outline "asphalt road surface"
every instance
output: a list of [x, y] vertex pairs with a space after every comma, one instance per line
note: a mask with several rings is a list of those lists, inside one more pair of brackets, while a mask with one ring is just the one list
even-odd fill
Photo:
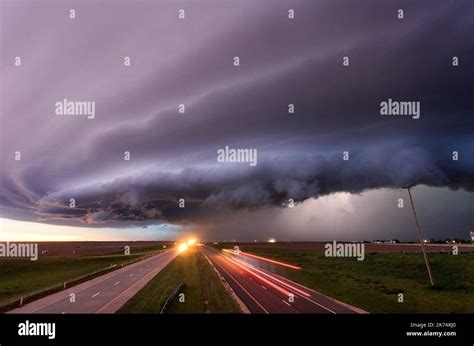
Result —
[[239, 298], [247, 307], [251, 313], [310, 313], [339, 314], [364, 313], [364, 311], [344, 303], [335, 300], [273, 273], [256, 266], [249, 264], [244, 261], [239, 260], [239, 256], [231, 255], [225, 253], [208, 246], [201, 246], [202, 251], [209, 259], [214, 266], [229, 284]]
[[[12, 310], [8, 313], [114, 313], [175, 258], [178, 253], [178, 251], [172, 249], [164, 251], [159, 254], [98, 277], [78, 285], [27, 304], [23, 307]], [[75, 302], [71, 302], [71, 294], [75, 294]]]

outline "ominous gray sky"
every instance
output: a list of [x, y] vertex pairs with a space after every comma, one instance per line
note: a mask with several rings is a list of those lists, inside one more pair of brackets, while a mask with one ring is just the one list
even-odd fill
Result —
[[[116, 227], [118, 233], [144, 226], [165, 223], [181, 224], [210, 239], [264, 239], [270, 236], [291, 240], [378, 238], [413, 238], [407, 205], [400, 211], [396, 200], [407, 197], [399, 188], [411, 183], [423, 186], [414, 190], [431, 237], [467, 237], [467, 231], [474, 228], [474, 119], [473, 115], [474, 65], [474, 3], [470, 1], [282, 1], [261, 0], [209, 1], [1, 1], [1, 147], [0, 216], [4, 218], [92, 228]], [[258, 149], [258, 163], [255, 168], [243, 163], [218, 163], [215, 151], [225, 147]], [[421, 118], [380, 115], [380, 103], [388, 99], [421, 102]], [[55, 103], [66, 98], [73, 101], [96, 101], [96, 117], [55, 115]], [[284, 206], [289, 197], [297, 202], [295, 209]], [[177, 208], [178, 198], [186, 199], [186, 209]], [[295, 19], [288, 20], [288, 8], [295, 9]], [[178, 9], [185, 9], [185, 20], [178, 19]], [[295, 104], [295, 114], [288, 114], [288, 103]], [[69, 198], [76, 198], [76, 209], [69, 208]], [[123, 161], [124, 150], [131, 153], [131, 161]], [[342, 151], [350, 152], [350, 160], [342, 161]], [[131, 66], [123, 66], [124, 56], [131, 57]], [[342, 66], [343, 56], [350, 57], [350, 66]], [[22, 161], [14, 161], [14, 152], [21, 151]], [[76, 19], [69, 19], [69, 9], [76, 9]], [[397, 9], [404, 9], [404, 19], [397, 19]], [[452, 56], [459, 57], [459, 67], [452, 66]], [[185, 104], [185, 114], [178, 114], [178, 104]], [[233, 66], [234, 55], [240, 57], [240, 67]], [[21, 57], [22, 66], [13, 66], [16, 56]], [[452, 161], [452, 151], [459, 151], [459, 160]]]

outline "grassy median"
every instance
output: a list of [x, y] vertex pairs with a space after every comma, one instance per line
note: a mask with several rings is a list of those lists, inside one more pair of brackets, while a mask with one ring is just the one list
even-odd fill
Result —
[[[309, 250], [287, 249], [278, 249], [247, 247], [243, 244], [239, 244], [241, 250], [301, 266], [303, 270], [283, 270], [273, 267], [271, 269], [292, 280], [336, 299], [353, 305], [372, 313], [474, 313], [474, 253], [462, 253], [456, 256], [448, 254], [428, 254], [436, 286], [431, 288], [422, 255], [414, 253], [409, 254], [395, 253], [367, 253], [364, 261], [358, 261], [354, 258], [327, 258], [322, 253]], [[398, 303], [398, 293], [403, 293], [404, 303]], [[219, 244], [220, 247], [232, 248], [235, 244]]]
[[167, 298], [174, 289], [182, 283], [186, 283], [186, 287], [183, 291], [185, 298], [185, 302], [179, 302], [177, 298], [173, 300], [173, 302], [168, 313], [237, 313], [241, 311], [238, 306], [225, 290], [219, 278], [203, 254], [197, 247], [193, 247], [184, 252], [177, 257], [128, 302], [119, 310], [119, 313], [160, 313], [161, 310]]

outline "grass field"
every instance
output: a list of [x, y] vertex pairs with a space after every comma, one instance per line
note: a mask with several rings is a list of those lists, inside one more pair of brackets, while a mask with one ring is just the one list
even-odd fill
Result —
[[22, 296], [54, 285], [61, 284], [66, 281], [109, 267], [114, 264], [118, 265], [132, 260], [144, 254], [162, 249], [162, 247], [152, 247], [142, 251], [131, 252], [133, 253], [126, 257], [123, 252], [104, 255], [73, 257], [47, 256], [40, 256], [36, 262], [29, 259], [20, 259], [6, 258], [0, 259], [0, 304], [16, 299]]
[[[321, 252], [293, 249], [276, 249], [248, 247], [243, 244], [238, 244], [241, 250], [301, 266], [303, 270], [281, 270], [274, 268], [276, 272], [308, 287], [347, 303], [352, 304], [372, 313], [474, 313], [474, 253], [466, 253], [455, 256], [446, 254], [430, 254], [429, 258], [435, 281], [437, 287], [430, 287], [422, 254], [380, 253], [367, 253], [364, 261], [358, 261], [354, 258], [327, 258]], [[404, 303], [397, 302], [398, 293], [404, 293]], [[232, 248], [235, 244], [219, 244], [219, 247]]]
[[185, 295], [185, 302], [182, 303], [175, 299], [168, 313], [237, 313], [241, 311], [235, 302], [228, 294], [225, 290], [218, 276], [200, 250], [196, 248], [190, 248], [175, 259], [153, 279], [136, 295], [120, 309], [119, 313], [159, 313], [171, 292], [181, 283], [185, 283], [186, 287], [183, 292]]

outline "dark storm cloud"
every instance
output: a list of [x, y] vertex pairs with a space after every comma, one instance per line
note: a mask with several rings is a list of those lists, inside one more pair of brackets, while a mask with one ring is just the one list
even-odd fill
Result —
[[[278, 157], [260, 162], [256, 168], [225, 164], [221, 167], [185, 169], [176, 173], [160, 171], [158, 167], [153, 167], [139, 175], [120, 178], [108, 183], [92, 185], [85, 187], [65, 189], [57, 192], [49, 193], [37, 200], [32, 201], [30, 206], [42, 221], [69, 220], [89, 224], [106, 224], [110, 222], [143, 221], [151, 220], [181, 222], [205, 221], [208, 216], [224, 208], [253, 209], [265, 207], [284, 206], [290, 198], [298, 202], [336, 192], [360, 193], [367, 190], [386, 187], [393, 188], [402, 188], [409, 184], [423, 184], [433, 186], [448, 186], [454, 189], [463, 188], [469, 191], [474, 191], [473, 182], [470, 175], [462, 176], [462, 170], [448, 161], [440, 162], [429, 152], [420, 148], [405, 148], [398, 146], [358, 150], [350, 161], [342, 161], [339, 154], [329, 156], [308, 154], [304, 156], [298, 153], [287, 157]], [[186, 208], [182, 209], [178, 208], [178, 201], [181, 197], [186, 201]], [[72, 197], [77, 203], [76, 208], [70, 209], [69, 202]], [[20, 191], [11, 194], [18, 197]]]
[[[468, 38], [474, 31], [472, 1], [449, 3], [426, 1], [361, 1], [247, 1], [221, 2], [205, 1], [197, 5], [192, 2], [132, 3], [122, 2], [103, 8], [98, 5], [69, 3], [78, 8], [78, 20], [73, 23], [58, 19], [66, 7], [45, 3], [35, 11], [23, 11], [26, 3], [1, 4], [8, 15], [3, 33], [2, 68], [9, 83], [3, 83], [2, 123], [7, 130], [2, 133], [2, 181], [0, 196], [3, 217], [76, 225], [126, 225], [170, 221], [180, 223], [205, 222], [224, 209], [255, 209], [282, 206], [291, 198], [298, 202], [337, 192], [359, 193], [370, 189], [399, 188], [413, 183], [473, 191], [474, 156], [472, 91], [474, 87], [473, 44]], [[53, 114], [52, 105], [64, 97], [97, 101], [97, 119], [59, 118]], [[236, 148], [257, 148], [258, 166], [216, 163], [216, 150], [227, 145]], [[380, 116], [379, 103], [389, 99], [421, 102], [421, 118]], [[25, 54], [21, 72], [9, 63], [15, 54]], [[185, 7], [188, 19], [180, 23], [176, 18], [176, 10]], [[14, 19], [22, 13], [29, 29], [19, 28]], [[132, 66], [127, 70], [121, 66], [124, 55], [132, 56]], [[22, 163], [12, 161], [12, 152], [22, 150]], [[296, 19], [290, 22], [285, 15], [290, 7], [295, 9]], [[396, 19], [396, 9], [404, 8], [405, 20]], [[450, 66], [453, 55], [460, 57], [460, 67]], [[233, 56], [240, 56], [242, 66], [232, 67]], [[342, 67], [342, 56], [350, 56], [350, 67]], [[287, 115], [288, 103], [295, 104], [295, 115]], [[132, 161], [123, 161], [123, 151], [131, 151]], [[177, 106], [182, 103], [186, 105], [186, 114], [178, 114]], [[78, 201], [75, 209], [68, 208], [70, 197]], [[342, 151], [350, 152], [350, 161], [342, 161]], [[185, 210], [177, 207], [180, 197], [186, 200]], [[453, 150], [459, 151], [460, 161], [451, 160]], [[34, 48], [34, 57], [27, 53]]]

